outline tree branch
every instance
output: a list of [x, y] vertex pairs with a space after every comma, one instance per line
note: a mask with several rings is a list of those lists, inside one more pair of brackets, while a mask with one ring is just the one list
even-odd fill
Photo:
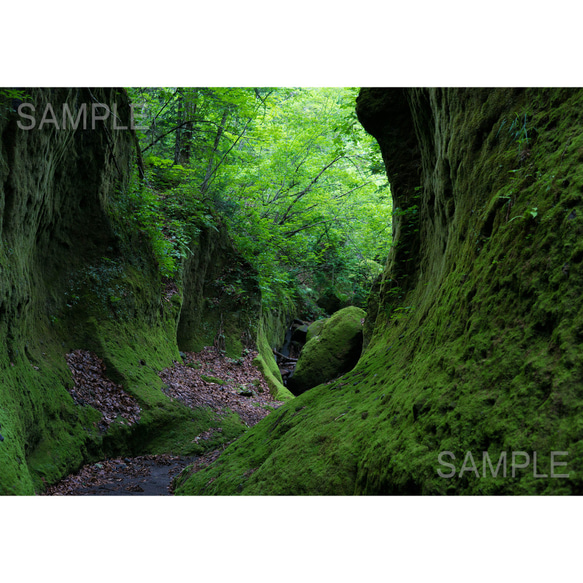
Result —
[[302, 231], [309, 228], [323, 224], [333, 222], [337, 220], [336, 216], [334, 218], [326, 220], [321, 221], [314, 223], [302, 226], [302, 227], [292, 231], [285, 232], [284, 235], [285, 236], [289, 238]]
[[217, 126], [216, 122], [211, 121], [207, 120], [186, 120], [166, 132], [160, 136], [145, 148], [142, 150], [142, 154], [158, 142], [171, 133], [190, 123], [195, 123], [197, 124], [206, 123]]
[[147, 147], [142, 150], [142, 154], [158, 142], [171, 133], [188, 124], [193, 122], [193, 120], [187, 120], [174, 127], [160, 136], [149, 144]]
[[305, 189], [301, 191], [297, 194], [284, 213], [278, 224], [283, 225], [287, 219], [291, 210], [300, 199], [311, 190], [314, 185], [324, 173], [327, 170], [334, 164], [344, 156], [338, 156], [324, 167], [316, 176]]

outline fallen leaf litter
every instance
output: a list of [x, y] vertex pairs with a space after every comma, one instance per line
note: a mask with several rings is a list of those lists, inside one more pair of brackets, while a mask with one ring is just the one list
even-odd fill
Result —
[[[208, 346], [199, 353], [182, 353], [183, 363], [178, 362], [158, 373], [164, 383], [164, 393], [190, 407], [208, 407], [219, 416], [225, 415], [229, 409], [237, 413], [245, 425], [252, 426], [284, 403], [274, 400], [261, 374], [252, 363], [258, 352], [248, 351], [239, 359], [229, 359], [214, 348]], [[189, 464], [188, 473], [192, 474], [217, 459], [224, 448], [214, 450], [195, 458], [183, 458], [169, 454], [106, 459], [96, 463], [83, 466], [78, 472], [47, 488], [45, 495], [75, 495], [109, 493], [144, 493], [152, 470], [160, 473], [160, 466], [169, 466], [168, 473], [163, 492], [160, 486], [155, 494], [172, 494], [172, 479]], [[107, 378], [103, 361], [90, 351], [76, 350], [66, 356], [75, 384], [69, 391], [78, 405], [89, 405], [100, 411], [103, 417], [99, 427], [104, 432], [116, 418], [121, 417], [123, 423], [133, 424], [139, 420], [140, 410], [137, 402], [118, 385]], [[198, 435], [193, 441], [197, 443], [208, 439], [222, 428], [211, 428]]]
[[270, 410], [266, 407], [277, 408], [284, 402], [274, 400], [264, 379], [252, 362], [257, 355], [256, 351], [248, 351], [246, 355], [239, 359], [231, 359], [223, 356], [212, 347], [206, 347], [199, 353], [184, 353], [184, 363], [175, 362], [173, 366], [158, 373], [165, 384], [163, 390], [170, 398], [175, 399], [191, 407], [209, 407], [219, 415], [223, 415], [230, 409], [238, 414], [247, 426], [252, 426], [269, 414]]
[[72, 374], [75, 384], [69, 391], [76, 403], [83, 406], [88, 405], [96, 409], [102, 413], [103, 417], [99, 424], [100, 431], [105, 432], [118, 417], [124, 418], [120, 422], [131, 425], [139, 421], [141, 412], [137, 401], [130, 395], [124, 391], [122, 387], [107, 378], [105, 366], [102, 360], [94, 353], [84, 350], [76, 350], [66, 355], [66, 360]]

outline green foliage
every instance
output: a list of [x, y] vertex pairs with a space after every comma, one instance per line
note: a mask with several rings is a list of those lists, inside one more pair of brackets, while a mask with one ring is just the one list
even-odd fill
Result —
[[292, 91], [277, 95], [266, 109], [262, 120], [248, 131], [246, 164], [236, 167], [235, 182], [230, 191], [230, 199], [238, 202], [239, 210], [229, 219], [235, 241], [250, 260], [255, 259], [267, 305], [288, 302], [294, 297], [306, 301], [314, 288], [321, 294], [330, 293], [344, 296], [347, 303], [363, 303], [367, 292], [359, 285], [370, 278], [360, 278], [367, 260], [386, 257], [389, 239], [382, 236], [389, 224], [390, 203], [386, 182], [376, 178], [371, 170], [374, 149], [364, 133], [360, 134], [357, 129], [351, 92], [346, 90], [319, 89]]
[[143, 201], [133, 213], [151, 236], [163, 273], [175, 274], [178, 259], [184, 255], [185, 223], [191, 221], [192, 213], [175, 213], [168, 205], [203, 203], [213, 208], [212, 213], [198, 207], [193, 211], [199, 220], [214, 223], [213, 214], [226, 224], [236, 247], [258, 272], [263, 304], [267, 309], [280, 306], [287, 310], [300, 303], [311, 313], [317, 314], [316, 298], [329, 293], [345, 304], [365, 304], [370, 285], [389, 252], [391, 199], [378, 146], [359, 126], [354, 109], [355, 89], [331, 88], [300, 89], [246, 88], [129, 89], [131, 97], [142, 105], [143, 118], [151, 127], [140, 137], [149, 184], [156, 194], [141, 191]]
[[162, 180], [165, 190], [156, 189], [154, 185], [161, 186], [153, 179], [147, 183], [142, 183], [135, 177], [125, 191], [118, 194], [111, 207], [112, 214], [118, 223], [130, 221], [133, 228], [145, 234], [151, 243], [162, 276], [170, 278], [176, 276], [181, 260], [191, 253], [190, 247], [196, 240], [202, 226], [210, 227], [216, 230], [216, 221], [207, 205], [201, 201], [195, 188], [188, 182], [181, 181], [187, 173], [184, 169], [167, 163], [171, 161], [157, 159], [154, 164], [157, 169], [161, 168], [182, 177], [176, 187], [170, 187], [167, 179], [170, 174], [165, 174]]
[[0, 88], [0, 119], [7, 114], [16, 112], [21, 103], [31, 100], [31, 95], [24, 90], [15, 88], [5, 88]]
[[162, 190], [179, 186], [183, 182], [188, 179], [192, 171], [180, 165], [176, 165], [172, 160], [165, 159], [152, 155], [144, 159], [144, 163], [150, 172], [149, 177], [151, 182], [157, 189]]
[[0, 99], [5, 100], [23, 100], [31, 98], [29, 94], [24, 90], [13, 88], [0, 88]]
[[522, 146], [528, 145], [529, 141], [527, 127], [526, 129], [527, 121], [527, 114], [525, 113], [523, 117], [516, 113], [515, 118], [510, 126], [509, 131], [513, 138], [519, 145], [519, 149], [522, 149]]
[[536, 207], [531, 207], [533, 208], [529, 208], [525, 214], [514, 217], [508, 222], [511, 222], [518, 218], [524, 218], [522, 219], [528, 218], [528, 214], [533, 219], [537, 217], [538, 213], [538, 208]]
[[[515, 112], [511, 122], [508, 128], [508, 134], [512, 140], [518, 145], [518, 154], [522, 162], [529, 147], [530, 147], [532, 134], [535, 129], [531, 128], [531, 136], [529, 136], [529, 130], [527, 127], [531, 114], [529, 111], [522, 113]], [[507, 123], [509, 119], [505, 118], [501, 121], [496, 137], [498, 137], [502, 129]]]
[[73, 310], [80, 306], [85, 306], [89, 303], [98, 314], [102, 315], [106, 314], [118, 317], [128, 317], [128, 312], [124, 310], [123, 299], [129, 294], [124, 284], [124, 267], [122, 261], [114, 260], [104, 256], [94, 263], [82, 269], [78, 278], [66, 293], [67, 301], [67, 307]]

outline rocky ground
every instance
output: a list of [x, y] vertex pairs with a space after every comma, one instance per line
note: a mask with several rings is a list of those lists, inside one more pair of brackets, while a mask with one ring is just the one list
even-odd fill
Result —
[[[178, 400], [190, 407], [208, 406], [220, 416], [230, 410], [236, 412], [247, 426], [252, 426], [284, 403], [273, 399], [263, 378], [252, 362], [257, 353], [249, 350], [239, 359], [229, 359], [213, 348], [208, 347], [199, 353], [182, 353], [183, 363], [176, 362], [159, 373], [164, 383], [164, 392], [172, 399]], [[215, 460], [224, 448], [196, 457], [180, 457], [169, 454], [114, 458], [83, 466], [77, 473], [48, 488], [44, 495], [172, 495], [172, 479], [188, 466], [190, 474]], [[90, 405], [102, 412], [103, 417], [99, 427], [103, 432], [116, 417], [122, 417], [130, 425], [139, 418], [139, 408], [132, 397], [108, 379], [102, 362], [95, 354], [78, 350], [66, 356], [76, 385], [69, 391], [80, 405]], [[213, 434], [211, 429], [200, 434], [197, 439], [204, 441]]]

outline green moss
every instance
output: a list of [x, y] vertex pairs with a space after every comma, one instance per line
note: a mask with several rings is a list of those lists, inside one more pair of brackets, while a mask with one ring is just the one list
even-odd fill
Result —
[[279, 368], [275, 360], [272, 348], [268, 343], [266, 336], [262, 328], [261, 328], [258, 335], [257, 342], [257, 346], [259, 353], [259, 357], [263, 362], [264, 368], [266, 368], [270, 375], [276, 379], [281, 385], [283, 382]]
[[[180, 494], [577, 494], [583, 492], [583, 426], [580, 419], [582, 407], [583, 277], [580, 273], [583, 214], [580, 209], [583, 180], [583, 93], [579, 90], [453, 90], [363, 91], [363, 118], [380, 141], [398, 206], [421, 209], [417, 223], [402, 220], [395, 226], [401, 246], [393, 249], [384, 275], [378, 284], [368, 345], [355, 369], [331, 384], [314, 387], [268, 417], [228, 448], [215, 463], [184, 481]], [[537, 453], [537, 472], [549, 475], [551, 451], [566, 451], [568, 479], [535, 478], [532, 465], [511, 475], [511, 452]], [[495, 464], [502, 451], [509, 456], [506, 476], [483, 475], [482, 452], [487, 452]], [[455, 477], [440, 478], [438, 455], [445, 450], [455, 454]], [[515, 117], [527, 113], [528, 147], [507, 129]], [[459, 474], [468, 451], [473, 454], [480, 477], [469, 471]], [[537, 208], [536, 218], [528, 211]]]
[[253, 364], [259, 369], [265, 379], [271, 394], [277, 400], [282, 401], [286, 401], [294, 397], [292, 393], [283, 385], [283, 381], [273, 353], [273, 347], [282, 341], [285, 334], [285, 326], [283, 322], [287, 315], [284, 314], [271, 313], [267, 314], [263, 314], [260, 320], [258, 329], [256, 342], [259, 355], [253, 360]]
[[[135, 150], [134, 138], [128, 131], [108, 134], [100, 127], [89, 136], [84, 133], [52, 132], [14, 132], [14, 120], [0, 119], [0, 133], [3, 137], [0, 153], [0, 379], [0, 462], [0, 494], [33, 494], [86, 463], [109, 455], [156, 452], [197, 453], [233, 439], [246, 428], [237, 415], [219, 416], [206, 409], [191, 409], [165, 396], [158, 371], [180, 360], [176, 338], [189, 326], [192, 305], [184, 306], [185, 299], [204, 309], [211, 327], [224, 321], [224, 350], [236, 355], [254, 336], [245, 332], [254, 308], [253, 273], [243, 273], [241, 288], [230, 287], [238, 278], [227, 266], [241, 267], [225, 233], [201, 229], [199, 240], [193, 243], [193, 254], [176, 281], [162, 280], [150, 240], [131, 217], [120, 213], [115, 202], [127, 188]], [[140, 422], [131, 426], [113, 423], [104, 435], [95, 427], [102, 415], [94, 409], [76, 405], [68, 391], [74, 384], [64, 356], [75, 348], [92, 351], [105, 362], [107, 375], [138, 400], [141, 410]], [[120, 117], [130, 115], [126, 94], [117, 90], [94, 89], [90, 96], [85, 89], [32, 89], [34, 103], [71, 104], [87, 101], [117, 102]], [[197, 436], [211, 428], [217, 429], [209, 441], [195, 440]], [[47, 152], [59, 152], [59, 166]], [[220, 328], [214, 327], [211, 346]], [[213, 309], [218, 298], [218, 319]], [[211, 305], [205, 307], [205, 296]]]
[[[225, 450], [218, 462], [186, 479], [175, 492], [179, 495], [239, 494], [270, 494], [293, 495], [314, 493], [327, 494], [351, 494], [353, 486], [349, 477], [356, 469], [356, 459], [353, 454], [351, 442], [343, 439], [342, 435], [334, 436], [326, 435], [330, 424], [342, 424], [343, 415], [355, 400], [349, 399], [325, 411], [318, 408], [319, 414], [314, 417], [312, 408], [330, 388], [326, 386], [314, 389], [303, 394], [271, 414]], [[304, 454], [311, 460], [308, 467], [303, 462]], [[327, 457], [334, 451], [332, 458]]]
[[[164, 415], [158, 414], [151, 427], [138, 435], [140, 443], [136, 445], [135, 452], [153, 454], [171, 453], [175, 455], [200, 455], [207, 451], [215, 449], [237, 438], [247, 429], [242, 423], [238, 415], [231, 412], [219, 417], [210, 410], [202, 408], [191, 409], [178, 405], [167, 409]], [[213, 429], [215, 430], [210, 438], [203, 440], [197, 439], [202, 433]]]
[[253, 360], [253, 364], [257, 367], [262, 374], [269, 388], [271, 394], [275, 400], [282, 401], [286, 401], [294, 398], [294, 396], [271, 371], [271, 367], [267, 365], [262, 356], [258, 356]]
[[361, 353], [363, 323], [366, 315], [365, 311], [354, 306], [350, 306], [337, 312], [323, 323], [319, 335], [312, 337], [303, 347], [293, 375], [289, 380], [289, 385], [293, 393], [298, 394], [321, 383], [331, 380], [354, 367]]
[[[381, 145], [395, 201], [394, 242], [386, 269], [373, 288], [365, 331], [366, 349], [355, 368], [328, 385], [318, 385], [293, 400], [282, 382], [272, 353], [288, 320], [279, 313], [260, 317], [253, 276], [237, 259], [226, 237], [204, 231], [177, 284], [178, 292], [168, 297], [147, 244], [127, 225], [112, 223], [105, 211], [118, 172], [108, 165], [110, 146], [86, 146], [79, 134], [66, 144], [62, 133], [10, 137], [0, 155], [1, 214], [0, 303], [0, 494], [33, 494], [90, 460], [117, 452], [198, 454], [241, 435], [210, 467], [181, 479], [178, 494], [575, 494], [583, 492], [582, 354], [583, 334], [583, 243], [583, 91], [558, 89], [391, 90], [370, 89], [359, 97], [359, 116]], [[219, 417], [207, 409], [190, 409], [166, 397], [157, 371], [179, 360], [178, 350], [215, 344], [234, 357], [256, 342], [261, 356], [257, 360], [276, 399], [290, 400], [246, 433], [236, 414]], [[73, 384], [63, 356], [74, 347], [92, 350], [105, 360], [108, 375], [138, 400], [143, 412], [139, 423], [131, 428], [114, 423], [104, 436], [96, 432], [97, 410], [75, 405], [67, 390]], [[479, 463], [484, 450], [495, 461], [503, 451], [538, 452], [539, 471], [548, 472], [551, 451], [567, 451], [569, 479], [540, 479], [529, 468], [504, 477], [458, 475], [468, 450]], [[119, 132], [112, 146], [119, 167], [128, 169], [134, 145]], [[458, 474], [449, 480], [439, 476], [438, 454], [445, 450], [454, 453]], [[60, 174], [44, 153], [55, 148], [77, 163]], [[46, 98], [76, 99], [75, 90], [46, 90]], [[209, 429], [216, 430], [204, 444], [196, 437]]]
[[216, 377], [205, 375], [201, 375], [201, 379], [204, 381], [208, 383], [212, 383], [220, 385], [225, 385], [226, 383], [227, 382]]
[[306, 336], [306, 342], [310, 341], [313, 338], [319, 335], [327, 319], [320, 319], [312, 323], [308, 328]]
[[[90, 408], [79, 410], [65, 388], [70, 378], [62, 352], [49, 342], [50, 335], [47, 330], [35, 347], [32, 342], [11, 344], [8, 350], [5, 337], [0, 342], [3, 354], [14, 354], [10, 359], [4, 358], [0, 364], [0, 401], [3, 405], [0, 414], [0, 433], [5, 438], [0, 444], [0, 464], [3, 468], [0, 489], [1, 494], [31, 494], [45, 483], [53, 482], [64, 474], [76, 468], [84, 456], [99, 446], [99, 439], [93, 424], [101, 415]], [[52, 387], [48, 392], [46, 386]]]

